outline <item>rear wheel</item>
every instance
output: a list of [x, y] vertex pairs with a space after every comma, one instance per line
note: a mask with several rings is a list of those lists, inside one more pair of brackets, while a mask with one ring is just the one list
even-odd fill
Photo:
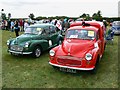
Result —
[[34, 50], [33, 52], [33, 56], [37, 58], [40, 57], [42, 52], [41, 53], [41, 48], [37, 46]]

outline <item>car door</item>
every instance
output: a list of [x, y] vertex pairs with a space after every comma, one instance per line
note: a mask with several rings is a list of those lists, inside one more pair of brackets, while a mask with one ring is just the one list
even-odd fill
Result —
[[55, 26], [51, 26], [49, 27], [50, 31], [50, 39], [52, 42], [53, 47], [54, 46], [57, 45], [57, 41], [58, 33], [57, 34], [56, 27]]
[[50, 37], [49, 33], [47, 29], [47, 27], [45, 27], [45, 29], [44, 27], [40, 36], [41, 37], [41, 41], [43, 41], [42, 46], [44, 50], [47, 50], [50, 46], [49, 41]]
[[102, 45], [101, 38], [100, 34], [101, 36], [100, 30], [98, 30], [97, 35], [97, 42], [99, 47], [99, 51], [100, 57], [102, 54]]
[[51, 36], [50, 27], [51, 26], [46, 26], [44, 29], [45, 33], [46, 34], [44, 34], [46, 38], [45, 38], [48, 42], [48, 48], [53, 47], [54, 46], [54, 42]]

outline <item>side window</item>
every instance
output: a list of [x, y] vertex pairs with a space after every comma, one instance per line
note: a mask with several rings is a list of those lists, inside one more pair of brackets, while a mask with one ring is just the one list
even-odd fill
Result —
[[54, 26], [50, 26], [49, 28], [51, 33], [52, 33], [52, 34], [56, 32], [56, 30]]
[[100, 31], [98, 30], [96, 37], [97, 41], [100, 37]]
[[42, 35], [46, 35], [46, 32], [44, 28], [42, 31]]
[[46, 35], [50, 34], [50, 31], [49, 26], [45, 27], [44, 29], [46, 33]]

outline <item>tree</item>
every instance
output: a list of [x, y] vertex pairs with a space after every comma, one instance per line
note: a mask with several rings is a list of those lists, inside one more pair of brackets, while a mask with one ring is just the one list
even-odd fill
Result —
[[35, 14], [31, 13], [30, 14], [28, 17], [33, 20], [35, 16], [33, 15]]
[[101, 16], [101, 12], [100, 9], [97, 13], [97, 14], [100, 18], [102, 15]]
[[102, 15], [100, 9], [98, 12], [93, 14], [92, 17], [94, 19], [98, 21], [101, 21], [102, 19]]
[[86, 14], [84, 13], [79, 17], [81, 18], [85, 18], [86, 16]]
[[90, 15], [88, 14], [83, 13], [80, 17], [81, 18], [85, 18], [83, 19], [89, 20], [90, 19]]

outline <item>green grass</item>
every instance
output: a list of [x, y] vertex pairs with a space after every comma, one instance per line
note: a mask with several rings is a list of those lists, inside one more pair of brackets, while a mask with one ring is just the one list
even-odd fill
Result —
[[106, 49], [103, 57], [100, 62], [99, 66], [98, 71], [96, 74], [92, 74], [89, 72], [85, 72], [81, 71], [81, 72], [75, 74], [62, 72], [58, 70], [54, 69], [48, 63], [49, 59], [49, 55], [47, 50], [45, 53], [44, 52], [40, 58], [33, 58], [29, 55], [19, 56], [14, 56], [10, 55], [7, 51], [6, 41], [9, 39], [10, 35], [10, 33], [12, 37], [16, 37], [15, 36], [14, 32], [6, 31], [2, 31], [2, 87], [5, 88], [118, 88], [118, 36], [115, 36], [114, 41], [114, 45], [108, 44], [106, 47]]

